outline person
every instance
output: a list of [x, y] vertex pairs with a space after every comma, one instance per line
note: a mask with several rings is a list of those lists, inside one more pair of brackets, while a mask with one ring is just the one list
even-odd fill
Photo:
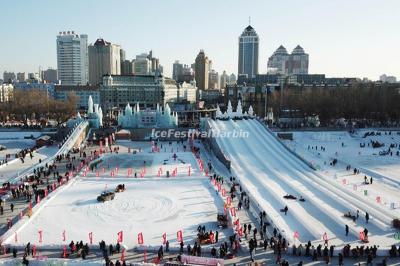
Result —
[[359, 216], [359, 210], [357, 210], [356, 215], [356, 220], [358, 220]]
[[364, 232], [364, 235], [367, 239], [368, 235], [368, 231], [369, 232], [367, 228], [365, 228], [363, 232]]
[[287, 215], [288, 207], [286, 206], [285, 205], [284, 210], [285, 215]]
[[14, 204], [12, 203], [10, 204], [11, 212], [13, 212], [14, 208]]
[[347, 237], [349, 232], [349, 227], [346, 223], [345, 227], [345, 231]]
[[219, 233], [217, 230], [215, 233], [215, 242], [218, 243], [218, 237]]
[[373, 179], [374, 178], [370, 177], [370, 184], [374, 183], [373, 182]]
[[365, 215], [366, 223], [368, 223], [369, 219], [369, 214], [367, 211]]
[[343, 262], [343, 257], [342, 253], [339, 253], [338, 258], [338, 264], [339, 266], [343, 266], [344, 265]]

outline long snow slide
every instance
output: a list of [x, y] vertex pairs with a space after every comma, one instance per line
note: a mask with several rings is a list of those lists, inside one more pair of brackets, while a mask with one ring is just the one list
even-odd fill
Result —
[[[294, 232], [299, 232], [299, 241], [304, 242], [310, 240], [316, 242], [322, 241], [322, 237], [326, 232], [330, 243], [339, 246], [349, 243], [359, 241], [359, 233], [367, 227], [371, 244], [378, 244], [382, 247], [387, 247], [396, 242], [392, 233], [391, 222], [396, 217], [390, 212], [382, 209], [377, 205], [358, 195], [352, 195], [341, 188], [339, 184], [317, 173], [311, 169], [302, 161], [282, 146], [278, 140], [256, 120], [220, 121], [209, 120], [211, 128], [215, 132], [225, 133], [216, 138], [223, 152], [230, 158], [232, 175], [236, 176], [242, 186], [260, 206], [266, 212], [268, 217], [289, 241], [293, 240]], [[359, 209], [360, 217], [355, 223], [349, 219], [344, 217], [344, 213], [350, 212], [354, 214]], [[283, 198], [287, 193], [298, 197], [302, 196], [306, 201], [304, 202], [289, 200]], [[235, 131], [248, 132], [248, 137], [236, 138], [223, 136], [233, 136]], [[365, 212], [369, 213], [371, 218], [367, 224], [364, 218]], [[346, 223], [350, 229], [349, 235], [345, 237], [345, 227]], [[279, 210], [287, 206], [289, 210], [286, 215]]]

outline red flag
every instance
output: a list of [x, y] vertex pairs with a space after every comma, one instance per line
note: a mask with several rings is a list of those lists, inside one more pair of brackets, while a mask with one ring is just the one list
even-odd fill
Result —
[[123, 242], [123, 231], [119, 231], [121, 232], [118, 232], [117, 236], [118, 235], [117, 243], [118, 242], [119, 243]]
[[45, 192], [45, 197], [47, 197], [48, 193], [47, 187], [44, 192]]
[[66, 239], [66, 232], [67, 231], [63, 230], [62, 237], [62, 241], [64, 241], [65, 243]]
[[138, 243], [139, 245], [143, 245], [144, 243], [143, 235], [141, 231], [138, 235]]
[[33, 245], [32, 248], [32, 257], [36, 257], [36, 245]]
[[23, 212], [21, 210], [20, 215], [20, 219], [24, 218], [23, 217]]
[[210, 238], [211, 243], [214, 243], [214, 233], [210, 233], [209, 236], [209, 240]]
[[39, 243], [42, 243], [43, 239], [42, 240], [43, 235], [42, 234], [42, 230], [40, 230], [38, 231], [39, 237]]
[[222, 188], [222, 196], [225, 197], [226, 196], [226, 192], [225, 188]]
[[92, 244], [93, 242], [93, 234], [91, 231], [89, 234], [89, 243]]
[[381, 202], [381, 197], [379, 196], [376, 197], [376, 202], [379, 203]]
[[328, 241], [328, 236], [326, 232], [323, 234], [323, 239], [324, 241]]
[[243, 236], [243, 227], [240, 227], [238, 232], [239, 234], [239, 236]]
[[359, 236], [361, 241], [364, 241], [365, 237], [365, 235], [363, 231], [360, 231]]
[[231, 215], [235, 217], [236, 215], [236, 211], [235, 207], [231, 207], [230, 209]]
[[228, 206], [231, 204], [231, 199], [232, 201], [231, 197], [228, 196], [226, 199], [226, 202]]
[[191, 174], [191, 167], [189, 165], [188, 172], [188, 176], [192, 175]]
[[124, 262], [125, 260], [125, 249], [123, 249], [122, 252], [120, 259], [121, 262]]
[[294, 233], [294, 238], [298, 238], [297, 239], [299, 238], [299, 233], [300, 232], [296, 231]]
[[67, 249], [66, 245], [64, 245], [63, 252], [63, 258], [66, 258], [67, 256]]
[[182, 242], [183, 241], [183, 237], [182, 230], [179, 230], [177, 233], [177, 238], [178, 242]]
[[41, 203], [40, 202], [40, 195], [38, 195], [37, 198], [37, 204]]
[[167, 236], [165, 232], [162, 236], [163, 240], [163, 244], [166, 244], [167, 238]]
[[145, 248], [144, 253], [144, 262], [147, 262], [147, 251]]

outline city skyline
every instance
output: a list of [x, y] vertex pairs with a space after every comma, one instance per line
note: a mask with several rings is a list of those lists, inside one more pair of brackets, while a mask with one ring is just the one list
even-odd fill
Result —
[[[400, 19], [395, 15], [400, 6], [397, 1], [385, 1], [384, 5], [379, 1], [347, 1], [339, 0], [334, 3], [311, 0], [281, 3], [269, 1], [255, 1], [250, 4], [237, 1], [211, 3], [207, 1], [191, 3], [190, 8], [194, 12], [180, 12], [180, 7], [187, 3], [183, 1], [171, 1], [149, 6], [142, 2], [124, 1], [117, 1], [118, 5], [110, 5], [105, 1], [75, 1], [61, 2], [28, 0], [30, 1], [3, 1], [3, 8], [10, 10], [18, 10], [18, 12], [4, 12], [0, 19], [2, 24], [7, 26], [0, 29], [1, 36], [7, 36], [0, 50], [0, 74], [5, 71], [22, 72], [37, 72], [39, 68], [57, 67], [56, 38], [59, 31], [71, 30], [88, 35], [88, 44], [93, 43], [100, 37], [119, 45], [126, 51], [126, 58], [131, 60], [141, 53], [152, 50], [163, 66], [166, 76], [172, 77], [172, 66], [176, 59], [189, 64], [193, 63], [199, 50], [203, 49], [213, 64], [213, 69], [220, 73], [224, 71], [237, 74], [238, 50], [237, 38], [248, 24], [248, 17], [251, 16], [251, 24], [260, 36], [259, 59], [259, 73], [267, 73], [267, 60], [281, 44], [290, 49], [300, 44], [310, 56], [309, 73], [324, 73], [328, 76], [339, 76], [366, 77], [375, 80], [383, 73], [400, 77], [400, 70], [397, 66], [400, 56], [397, 47], [400, 38], [394, 34]], [[118, 20], [104, 20], [104, 12], [115, 15]], [[118, 14], [124, 9], [127, 14]], [[28, 10], [31, 17], [27, 18]], [[165, 16], [171, 13], [175, 16]]]

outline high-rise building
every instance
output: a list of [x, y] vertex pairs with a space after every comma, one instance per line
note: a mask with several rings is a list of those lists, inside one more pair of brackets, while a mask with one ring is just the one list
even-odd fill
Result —
[[18, 72], [17, 75], [17, 77], [16, 77], [19, 83], [20, 82], [25, 82], [26, 76], [25, 72]]
[[219, 89], [219, 76], [218, 72], [213, 69], [209, 72], [209, 84], [208, 88], [211, 89]]
[[179, 76], [183, 74], [183, 64], [179, 63], [179, 60], [176, 60], [173, 65], [173, 67], [172, 78], [177, 81], [178, 81], [179, 77]]
[[134, 73], [133, 70], [133, 62], [129, 60], [125, 60], [121, 62], [121, 75], [130, 75]]
[[259, 38], [256, 32], [253, 27], [249, 25], [243, 31], [239, 38], [239, 46], [238, 69], [238, 75], [245, 75], [249, 78], [255, 77], [256, 74], [258, 74], [258, 67], [259, 45]]
[[223, 73], [220, 77], [220, 89], [223, 90], [224, 90], [226, 86], [229, 82], [229, 77], [226, 72], [227, 71], [223, 71]]
[[298, 45], [294, 49], [291, 54], [288, 54], [286, 48], [281, 45], [273, 54], [273, 55], [269, 57], [268, 62], [268, 73], [273, 74], [284, 74], [288, 75], [301, 74], [308, 74], [309, 55], [305, 53], [303, 48]]
[[289, 58], [289, 74], [308, 74], [309, 59], [309, 55], [305, 53], [304, 49], [301, 46], [297, 45], [292, 52]]
[[13, 95], [14, 86], [11, 84], [1, 84], [0, 87], [0, 103], [8, 102], [12, 99]]
[[56, 83], [58, 82], [57, 69], [48, 68], [48, 69], [43, 71], [42, 74], [42, 78], [44, 82], [49, 83]]
[[267, 66], [268, 70], [267, 72], [273, 74], [287, 74], [289, 63], [289, 55], [285, 47], [281, 45], [273, 54], [273, 55], [269, 57]]
[[12, 83], [16, 80], [16, 76], [14, 72], [10, 72], [4, 71], [3, 74], [3, 79], [4, 83]]
[[120, 52], [120, 59], [121, 63], [126, 60], [126, 56], [125, 49], [124, 51], [121, 47]]
[[134, 73], [137, 74], [157, 74], [155, 73], [162, 74], [163, 72], [163, 68], [159, 63], [159, 59], [154, 57], [153, 58], [152, 51], [148, 52], [150, 53], [143, 53], [139, 55], [137, 55], [133, 62]]
[[134, 67], [134, 73], [137, 74], [144, 74], [142, 75], [150, 74], [151, 68], [151, 63], [149, 59], [148, 58], [148, 54], [144, 53], [141, 54], [136, 56], [136, 57], [133, 63]]
[[209, 73], [209, 60], [206, 56], [204, 52], [204, 50], [200, 50], [200, 51], [196, 58], [195, 63], [195, 78], [198, 89], [203, 90], [204, 90], [208, 89], [209, 81], [208, 83], [209, 76], [208, 71]]
[[59, 33], [57, 37], [57, 59], [58, 77], [62, 85], [70, 85], [85, 84], [89, 81], [88, 64], [88, 46], [87, 44], [88, 36], [84, 34], [79, 35], [72, 31], [64, 31]]
[[114, 44], [108, 42], [103, 39], [97, 39], [93, 45], [89, 45], [89, 83], [93, 85], [100, 84], [102, 80], [103, 75], [109, 74], [114, 75], [121, 75], [121, 51], [120, 53], [121, 48], [120, 45]]
[[233, 72], [229, 77], [229, 82], [227, 83], [231, 84], [235, 84], [237, 80], [236, 76]]
[[183, 65], [182, 74], [178, 76], [178, 80], [176, 80], [180, 83], [184, 82], [189, 83], [190, 83], [195, 80], [194, 71], [192, 67], [188, 65], [184, 64], [186, 65]]

